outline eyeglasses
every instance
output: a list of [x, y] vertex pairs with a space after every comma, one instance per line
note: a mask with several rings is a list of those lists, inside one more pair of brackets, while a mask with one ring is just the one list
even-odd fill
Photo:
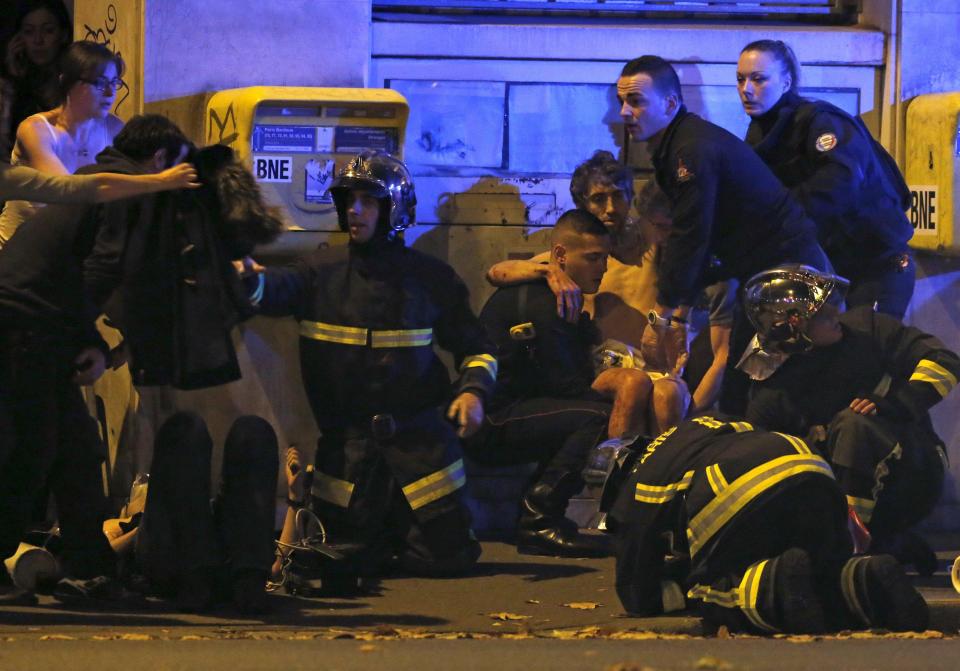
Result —
[[117, 91], [123, 84], [123, 81], [119, 78], [109, 79], [103, 76], [100, 76], [93, 80], [81, 79], [81, 81], [90, 85], [102, 92], [105, 93], [109, 90]]

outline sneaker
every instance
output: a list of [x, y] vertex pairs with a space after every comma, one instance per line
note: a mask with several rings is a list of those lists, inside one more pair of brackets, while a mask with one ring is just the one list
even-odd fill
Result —
[[126, 590], [118, 580], [109, 576], [101, 575], [90, 579], [72, 578], [63, 578], [58, 581], [53, 591], [53, 597], [59, 601], [70, 605], [96, 607], [117, 607], [133, 605], [140, 599], [136, 595]]
[[774, 610], [782, 631], [793, 634], [816, 634], [826, 631], [826, 620], [822, 603], [815, 591], [813, 578], [814, 574], [812, 562], [808, 553], [802, 549], [792, 548], [778, 557], [770, 566], [772, 571]]
[[929, 619], [928, 607], [922, 596], [912, 584], [900, 563], [892, 555], [878, 555], [851, 558], [841, 571], [841, 587], [845, 601], [851, 613], [863, 626], [884, 628], [894, 631], [921, 631], [926, 629]]

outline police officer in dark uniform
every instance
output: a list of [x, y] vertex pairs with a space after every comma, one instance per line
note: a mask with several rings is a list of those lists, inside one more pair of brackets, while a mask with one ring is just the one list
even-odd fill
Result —
[[851, 281], [847, 299], [848, 306], [876, 305], [878, 310], [902, 319], [912, 295], [916, 268], [906, 246], [914, 231], [904, 212], [910, 205], [910, 193], [893, 159], [871, 136], [861, 120], [824, 101], [803, 99], [798, 93], [800, 69], [791, 47], [779, 40], [760, 40], [747, 45], [740, 54], [737, 75], [738, 90], [745, 111], [752, 119], [745, 139], [792, 193], [817, 225], [819, 240], [837, 272]]
[[[495, 383], [497, 366], [492, 346], [469, 306], [466, 286], [444, 262], [405, 247], [400, 232], [414, 223], [416, 197], [412, 180], [404, 164], [387, 154], [366, 150], [349, 161], [330, 187], [342, 229], [350, 233], [350, 244], [318, 250], [289, 267], [265, 269], [253, 294], [263, 315], [294, 315], [300, 323], [300, 352], [303, 383], [320, 431], [310, 504], [325, 525], [329, 542], [353, 546], [353, 560], [368, 573], [377, 572], [395, 555], [408, 570], [426, 574], [461, 572], [469, 568], [481, 553], [459, 492], [465, 482], [456, 429], [444, 416], [460, 426], [459, 436], [468, 437], [483, 420], [483, 404]], [[455, 354], [461, 376], [452, 388], [447, 370], [433, 351], [434, 342]]]
[[[606, 438], [611, 405], [591, 387], [595, 377], [591, 351], [599, 339], [597, 330], [589, 316], [583, 312], [575, 325], [557, 315], [556, 298], [544, 279], [500, 288], [483, 307], [479, 318], [497, 346], [500, 380], [479, 434], [466, 443], [467, 454], [480, 464], [498, 466], [537, 462], [539, 467], [523, 496], [516, 545], [521, 553], [566, 556], [603, 556], [609, 553], [606, 537], [578, 534], [577, 525], [563, 515], [570, 499], [585, 486], [581, 473], [594, 446]], [[605, 270], [610, 247], [609, 232], [594, 215], [578, 210], [571, 210], [561, 216], [553, 230], [553, 257], [560, 244], [564, 256], [557, 263], [585, 293], [596, 293]]]
[[[656, 171], [656, 181], [671, 203], [672, 227], [659, 259], [657, 304], [650, 315], [651, 328], [643, 330], [642, 347], [645, 355], [656, 356], [662, 338], [671, 333], [685, 340], [685, 328], [669, 329], [670, 324], [684, 326], [691, 305], [704, 287], [720, 279], [733, 278], [744, 281], [759, 271], [790, 260], [826, 269], [827, 259], [816, 239], [815, 226], [770, 170], [746, 144], [723, 129], [686, 111], [676, 71], [662, 58], [647, 55], [626, 63], [616, 84], [621, 106], [621, 116], [633, 140], [647, 142]], [[721, 408], [741, 413], [746, 384], [733, 367], [751, 334], [741, 319], [733, 327], [730, 361], [720, 398]], [[712, 255], [719, 259], [719, 268], [709, 268]], [[661, 362], [670, 370], [675, 362]]]
[[608, 480], [605, 495], [617, 496], [606, 522], [617, 538], [616, 588], [624, 608], [633, 615], [648, 616], [684, 609], [690, 599], [711, 624], [761, 633], [812, 633], [850, 628], [881, 627], [897, 630], [923, 630], [928, 619], [926, 605], [893, 556], [852, 556], [844, 500], [828, 463], [797, 437], [756, 430], [751, 424], [724, 416], [703, 416], [684, 422], [651, 441], [644, 449], [621, 460], [622, 468]]
[[758, 360], [774, 361], [773, 365], [753, 366], [750, 356], [743, 362], [757, 381], [748, 408], [747, 419], [766, 428], [806, 436], [812, 432], [830, 462], [850, 506], [873, 535], [873, 548], [889, 551], [905, 563], [914, 563], [919, 571], [931, 574], [936, 568], [936, 558], [917, 536], [902, 537], [905, 530], [925, 517], [937, 503], [944, 475], [945, 454], [942, 440], [934, 433], [927, 410], [943, 399], [956, 384], [960, 369], [960, 358], [932, 336], [864, 305], [841, 314], [845, 278], [790, 264], [761, 273], [746, 283], [744, 299], [747, 314], [758, 330]]

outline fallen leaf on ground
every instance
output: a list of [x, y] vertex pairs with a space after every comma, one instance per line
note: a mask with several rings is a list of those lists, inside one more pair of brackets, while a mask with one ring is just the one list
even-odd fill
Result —
[[712, 656], [705, 656], [696, 661], [695, 668], [698, 669], [713, 671], [730, 671], [735, 668], [728, 662]]
[[506, 612], [501, 612], [497, 613], [487, 613], [488, 617], [497, 620], [503, 621], [516, 620], [521, 620], [528, 619], [532, 616], [527, 615], [523, 615]]
[[368, 644], [364, 644], [359, 647], [359, 651], [364, 652], [371, 652], [376, 650], [378, 648], [374, 645]]
[[534, 599], [530, 599], [526, 600], [527, 605], [528, 604], [539, 604], [541, 603], [540, 600]]
[[716, 638], [721, 639], [729, 639], [731, 636], [728, 627], [725, 625], [720, 625], [716, 633]]
[[618, 663], [605, 667], [604, 671], [656, 671], [651, 667], [634, 663], [626, 662], [624, 663]]
[[565, 607], [573, 609], [590, 610], [598, 608], [602, 606], [602, 604], [591, 602], [572, 602], [570, 603], [561, 604]]
[[57, 640], [76, 640], [76, 638], [71, 636], [64, 635], [58, 634], [52, 634], [48, 635], [43, 635], [38, 639], [42, 641]]

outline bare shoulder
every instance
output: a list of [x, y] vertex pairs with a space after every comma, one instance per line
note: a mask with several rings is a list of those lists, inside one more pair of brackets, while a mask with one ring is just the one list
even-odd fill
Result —
[[49, 111], [31, 115], [25, 118], [18, 126], [16, 134], [18, 139], [24, 139], [29, 140], [41, 137], [49, 138], [50, 129], [52, 127], [55, 133], [59, 130], [55, 127], [56, 117], [53, 111]]

